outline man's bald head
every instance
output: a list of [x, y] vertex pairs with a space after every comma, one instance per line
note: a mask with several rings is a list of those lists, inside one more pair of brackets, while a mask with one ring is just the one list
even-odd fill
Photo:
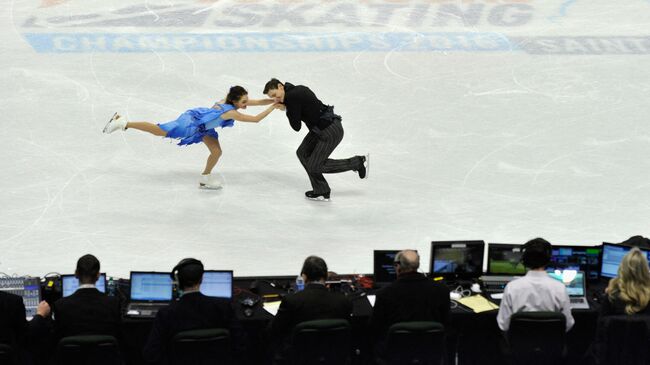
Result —
[[396, 255], [395, 260], [399, 265], [398, 269], [399, 273], [416, 272], [420, 265], [420, 258], [416, 250], [403, 250]]

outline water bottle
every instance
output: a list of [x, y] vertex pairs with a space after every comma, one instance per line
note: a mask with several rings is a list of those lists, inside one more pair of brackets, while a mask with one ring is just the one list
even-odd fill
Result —
[[304, 281], [301, 275], [298, 275], [296, 279], [296, 291], [302, 291], [304, 288]]
[[107, 295], [110, 296], [115, 296], [115, 283], [113, 279], [113, 277], [109, 277], [107, 291]]

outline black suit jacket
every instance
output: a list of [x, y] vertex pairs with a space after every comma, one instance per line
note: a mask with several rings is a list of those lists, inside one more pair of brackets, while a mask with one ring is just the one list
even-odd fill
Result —
[[391, 325], [398, 322], [411, 321], [438, 321], [447, 327], [450, 321], [450, 305], [449, 290], [443, 285], [435, 282], [419, 273], [414, 272], [401, 275], [397, 280], [377, 293], [376, 300], [371, 319], [371, 325], [376, 336], [384, 336]]
[[81, 335], [110, 335], [120, 339], [121, 311], [119, 300], [117, 297], [110, 297], [94, 288], [78, 289], [78, 290], [70, 296], [62, 298], [55, 302], [53, 307], [54, 319], [54, 335], [57, 342], [63, 337]]
[[311, 320], [326, 319], [342, 319], [349, 320], [352, 313], [352, 302], [341, 293], [330, 292], [323, 284], [307, 284], [303, 291], [286, 296], [282, 301], [275, 317], [270, 324], [270, 335], [277, 340], [286, 339], [293, 329], [298, 323]]
[[326, 107], [307, 86], [299, 85], [295, 86], [288, 82], [284, 84], [285, 91], [284, 102], [286, 109], [286, 114], [289, 120], [291, 126], [295, 131], [299, 131], [301, 127], [301, 120], [305, 123], [310, 130], [314, 130], [316, 126], [321, 130], [326, 128], [331, 124], [330, 120], [320, 118]]
[[23, 339], [27, 325], [25, 307], [20, 296], [0, 291], [0, 343], [8, 344], [15, 346]]
[[169, 356], [168, 350], [172, 337], [176, 334], [183, 331], [198, 329], [223, 328], [230, 330], [231, 340], [236, 348], [241, 345], [242, 339], [241, 329], [234, 313], [230, 300], [205, 296], [199, 292], [193, 292], [184, 295], [177, 301], [162, 309], [158, 312], [143, 352], [144, 359], [150, 363], [164, 364]]

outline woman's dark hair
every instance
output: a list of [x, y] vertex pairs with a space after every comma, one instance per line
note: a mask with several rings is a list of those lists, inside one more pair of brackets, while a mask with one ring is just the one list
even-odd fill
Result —
[[232, 86], [229, 91], [226, 97], [226, 101], [224, 101], [228, 104], [234, 105], [234, 101], [235, 102], [239, 101], [242, 97], [248, 94], [248, 92], [241, 86]]
[[315, 256], [310, 256], [305, 259], [301, 272], [303, 274], [306, 276], [308, 281], [317, 281], [323, 279], [327, 279], [328, 274], [328, 270], [327, 266], [325, 262], [322, 258]]
[[550, 261], [552, 252], [551, 244], [547, 241], [541, 238], [537, 238], [527, 242], [527, 243], [523, 245], [523, 249], [522, 260], [525, 267], [535, 269], [546, 267]]

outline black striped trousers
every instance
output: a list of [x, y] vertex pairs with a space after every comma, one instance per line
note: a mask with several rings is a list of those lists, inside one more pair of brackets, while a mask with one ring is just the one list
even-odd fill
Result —
[[328, 127], [323, 130], [310, 131], [306, 136], [296, 152], [301, 163], [307, 172], [314, 192], [320, 194], [330, 192], [330, 188], [323, 175], [325, 173], [338, 173], [358, 169], [362, 161], [359, 157], [354, 157], [346, 159], [330, 159], [329, 157], [334, 150], [342, 140], [344, 133], [342, 125], [340, 120], [334, 120]]

